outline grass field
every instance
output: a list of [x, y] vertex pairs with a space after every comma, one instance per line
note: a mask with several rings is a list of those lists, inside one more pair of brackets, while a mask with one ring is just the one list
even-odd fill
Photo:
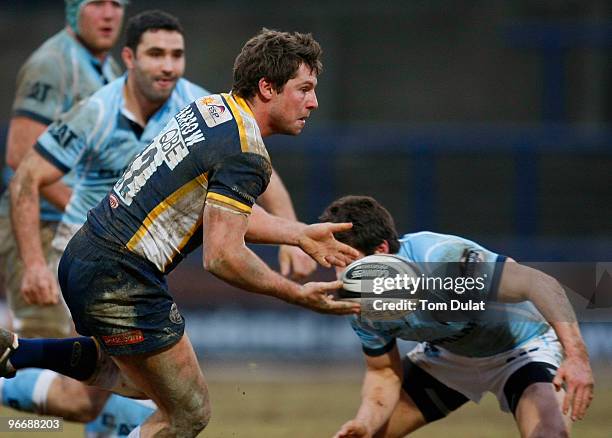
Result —
[[[341, 424], [353, 416], [359, 403], [361, 369], [327, 365], [315, 367], [311, 366], [297, 366], [292, 363], [285, 366], [249, 363], [245, 364], [213, 364], [205, 367], [213, 404], [213, 419], [203, 436], [210, 437], [245, 438], [308, 438], [331, 437]], [[436, 437], [447, 438], [501, 438], [518, 436], [511, 416], [501, 413], [493, 396], [487, 395], [479, 406], [471, 403], [445, 419], [427, 427], [414, 434], [415, 438]], [[576, 424], [572, 436], [584, 438], [611, 438], [612, 432], [612, 370], [601, 367], [596, 371], [597, 387], [596, 397], [585, 420]], [[82, 425], [65, 423], [63, 433], [2, 433], [1, 437], [58, 437], [79, 438], [83, 436]], [[23, 415], [4, 407], [0, 412], [0, 417]]]

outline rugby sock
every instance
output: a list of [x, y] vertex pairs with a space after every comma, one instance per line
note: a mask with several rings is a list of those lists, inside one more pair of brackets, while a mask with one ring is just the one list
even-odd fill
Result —
[[20, 370], [15, 377], [10, 379], [0, 379], [0, 396], [3, 405], [23, 412], [44, 413], [46, 408], [47, 394], [52, 381], [57, 377], [56, 373], [50, 370], [34, 369]]
[[87, 380], [94, 373], [98, 357], [98, 351], [94, 339], [87, 337], [80, 337], [76, 338], [54, 339], [33, 339], [19, 338], [19, 346], [10, 356], [10, 363], [15, 369], [28, 368], [42, 368], [52, 370], [77, 380]]

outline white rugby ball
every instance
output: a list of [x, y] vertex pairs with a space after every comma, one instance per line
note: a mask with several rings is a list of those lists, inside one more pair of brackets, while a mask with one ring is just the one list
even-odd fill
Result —
[[[414, 264], [398, 256], [389, 254], [376, 254], [367, 256], [352, 263], [346, 268], [342, 275], [343, 289], [338, 294], [338, 299], [343, 300], [355, 301], [361, 303], [362, 315], [372, 319], [389, 320], [404, 316], [411, 312], [408, 302], [417, 301], [418, 291], [411, 292], [410, 281], [404, 282], [404, 278], [417, 278], [422, 274]], [[400, 284], [395, 280], [400, 277]], [[385, 279], [389, 279], [385, 284]]]

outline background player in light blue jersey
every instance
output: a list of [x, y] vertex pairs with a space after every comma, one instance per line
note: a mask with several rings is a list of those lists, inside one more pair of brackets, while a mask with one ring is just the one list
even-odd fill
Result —
[[[160, 11], [146, 11], [130, 19], [127, 28], [126, 46], [121, 54], [128, 70], [125, 76], [105, 86], [88, 99], [64, 115], [39, 138], [34, 150], [27, 155], [17, 170], [13, 183], [17, 187], [31, 180], [36, 188], [43, 182], [52, 182], [60, 178], [63, 173], [73, 170], [76, 178], [71, 199], [62, 218], [54, 244], [59, 256], [72, 235], [86, 220], [87, 211], [94, 206], [107, 194], [132, 158], [144, 148], [175, 113], [197, 97], [207, 94], [205, 90], [181, 78], [185, 67], [184, 44], [182, 28], [175, 17]], [[116, 435], [130, 430], [152, 412], [153, 408], [114, 395], [106, 405], [97, 421], [87, 426], [88, 433], [101, 429], [108, 432], [109, 427]], [[36, 197], [19, 190], [13, 213], [15, 218], [14, 226], [25, 265], [36, 258], [30, 248], [41, 248], [36, 235]], [[31, 287], [33, 291], [43, 297], [52, 296], [57, 292], [54, 274], [45, 268]], [[73, 409], [80, 406], [81, 382], [58, 376], [62, 381], [63, 392], [71, 395]], [[72, 413], [61, 410], [46, 409], [46, 413], [70, 418]], [[14, 385], [23, 377], [19, 375], [6, 385]]]
[[[351, 317], [351, 325], [361, 341], [367, 368], [362, 390], [362, 402], [356, 417], [342, 426], [336, 437], [400, 437], [444, 416], [470, 400], [477, 401], [488, 391], [495, 393], [503, 411], [512, 411], [522, 436], [568, 436], [571, 420], [582, 419], [592, 398], [593, 379], [586, 350], [573, 311], [561, 286], [546, 274], [519, 264], [464, 238], [428, 232], [408, 234], [399, 239], [392, 217], [376, 200], [364, 196], [346, 196], [329, 205], [320, 219], [332, 222], [353, 222], [353, 229], [336, 235], [337, 239], [359, 250], [362, 256], [373, 254], [396, 254], [415, 264], [424, 273], [436, 272], [459, 276], [456, 267], [475, 272], [484, 279], [482, 297], [487, 300], [485, 312], [462, 315], [420, 309], [384, 320], [363, 315]], [[396, 338], [421, 342], [405, 357], [400, 359]]]
[[[6, 161], [9, 167], [5, 170], [4, 177], [7, 182], [13, 172], [47, 126], [80, 101], [120, 75], [120, 68], [108, 53], [118, 39], [123, 17], [125, 0], [109, 1], [66, 0], [66, 27], [48, 40], [32, 54], [21, 68], [18, 75], [12, 116], [9, 126]], [[0, 201], [0, 253], [2, 257], [8, 302], [15, 330], [26, 336], [67, 336], [72, 328], [67, 308], [54, 297], [53, 305], [40, 306], [43, 302], [21, 290], [23, 269], [12, 234], [9, 219], [9, 201], [7, 190]], [[35, 262], [45, 266], [49, 258], [50, 243], [63, 209], [70, 196], [70, 189], [61, 182], [44, 188], [43, 195], [61, 209], [56, 209], [46, 202], [41, 203], [41, 233], [43, 237], [44, 251]]]

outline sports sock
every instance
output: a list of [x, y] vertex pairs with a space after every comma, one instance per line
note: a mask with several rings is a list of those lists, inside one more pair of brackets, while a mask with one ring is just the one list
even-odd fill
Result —
[[28, 368], [42, 368], [52, 370], [64, 375], [81, 381], [89, 378], [95, 370], [98, 357], [98, 351], [94, 339], [87, 337], [78, 337], [76, 338], [54, 339], [33, 339], [19, 338], [19, 346], [10, 356], [10, 363], [15, 369]]
[[0, 379], [0, 396], [3, 405], [23, 412], [44, 413], [46, 408], [47, 394], [52, 381], [57, 377], [57, 373], [47, 370], [33, 368], [19, 371], [14, 378], [8, 379]]

